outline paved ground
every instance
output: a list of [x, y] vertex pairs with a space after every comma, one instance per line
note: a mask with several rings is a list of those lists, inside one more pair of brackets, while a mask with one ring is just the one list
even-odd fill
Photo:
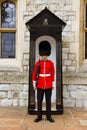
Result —
[[64, 114], [62, 115], [53, 115], [54, 120], [55, 118], [55, 123], [51, 123], [45, 119], [45, 115], [43, 115], [43, 120], [38, 123], [34, 123], [33, 121], [36, 117], [36, 115], [28, 115], [27, 112], [27, 108], [15, 107], [17, 108], [9, 107], [0, 107], [0, 130], [87, 130], [87, 110], [82, 109], [68, 108], [64, 108]]

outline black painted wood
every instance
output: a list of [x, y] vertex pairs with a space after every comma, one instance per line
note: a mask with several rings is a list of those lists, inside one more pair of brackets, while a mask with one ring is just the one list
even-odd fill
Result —
[[56, 57], [56, 74], [57, 72], [56, 77], [56, 107], [57, 111], [61, 111], [62, 114], [63, 112], [63, 95], [62, 97], [63, 93], [62, 88], [63, 90], [62, 83], [62, 48], [61, 44], [62, 46], [62, 41], [57, 41], [56, 46], [56, 54], [57, 52]]
[[35, 61], [35, 41], [30, 41], [30, 53], [29, 66], [29, 89], [28, 102], [28, 112], [33, 109], [35, 109], [35, 94], [32, 84], [32, 72], [34, 67]]

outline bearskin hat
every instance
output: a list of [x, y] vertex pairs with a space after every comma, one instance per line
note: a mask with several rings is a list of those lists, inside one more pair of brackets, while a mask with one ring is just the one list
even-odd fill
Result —
[[40, 56], [44, 56], [42, 55], [49, 56], [51, 53], [51, 46], [49, 42], [47, 41], [41, 41], [39, 45], [39, 52]]

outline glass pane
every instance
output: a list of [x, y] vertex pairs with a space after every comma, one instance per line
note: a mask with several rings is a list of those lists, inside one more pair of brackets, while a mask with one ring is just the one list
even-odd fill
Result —
[[1, 5], [1, 27], [4, 28], [15, 28], [16, 26], [16, 8], [15, 3], [11, 2], [9, 3], [7, 7], [6, 6], [6, 2], [3, 2]]
[[2, 38], [1, 43], [1, 58], [15, 58], [15, 33], [11, 32], [13, 33], [1, 33], [1, 40]]
[[87, 31], [85, 34], [85, 57], [87, 60]]

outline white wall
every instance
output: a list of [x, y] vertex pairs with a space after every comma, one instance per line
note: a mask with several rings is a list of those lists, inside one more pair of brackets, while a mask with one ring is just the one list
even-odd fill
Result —
[[[44, 40], [47, 40], [51, 45], [51, 55], [47, 58], [50, 60], [54, 62], [55, 72], [55, 88], [52, 92], [52, 102], [55, 103], [56, 101], [56, 42], [54, 38], [50, 36], [43, 36], [39, 37], [36, 41], [36, 44], [35, 57], [36, 55], [35, 60], [38, 61], [41, 57], [39, 55], [38, 47], [40, 42]], [[44, 100], [45, 102], [45, 99]]]

